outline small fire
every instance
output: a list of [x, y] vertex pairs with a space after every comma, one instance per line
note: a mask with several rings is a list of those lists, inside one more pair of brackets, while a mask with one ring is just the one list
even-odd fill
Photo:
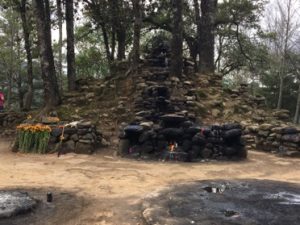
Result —
[[173, 152], [175, 151], [175, 148], [177, 148], [177, 144], [175, 141], [173, 144], [172, 142], [169, 146], [170, 151]]

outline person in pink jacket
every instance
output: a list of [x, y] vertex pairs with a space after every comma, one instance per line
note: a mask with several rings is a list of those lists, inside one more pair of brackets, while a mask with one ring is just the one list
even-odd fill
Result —
[[0, 91], [0, 112], [4, 110], [4, 99], [5, 101], [4, 96], [3, 92]]

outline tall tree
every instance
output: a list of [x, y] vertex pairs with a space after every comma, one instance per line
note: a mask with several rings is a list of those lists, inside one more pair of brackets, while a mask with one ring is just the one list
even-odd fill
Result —
[[67, 65], [68, 87], [69, 91], [74, 91], [76, 87], [75, 82], [76, 78], [75, 69], [75, 59], [74, 40], [74, 1], [72, 0], [67, 0], [66, 3], [66, 17], [67, 37]]
[[45, 108], [47, 109], [60, 104], [61, 103], [61, 99], [56, 76], [55, 69], [53, 54], [51, 39], [51, 26], [50, 11], [49, 0], [34, 0], [35, 5], [36, 15], [37, 30], [41, 62], [43, 85], [44, 83], [44, 90]]
[[[298, 37], [298, 39], [296, 42], [297, 45], [295, 53], [289, 54], [288, 55], [288, 62], [291, 64], [292, 68], [291, 73], [295, 76], [293, 80], [293, 84], [295, 82], [296, 85], [298, 90], [297, 91], [297, 98], [295, 108], [295, 112], [293, 122], [298, 125], [300, 113], [300, 47], [300, 37]], [[289, 84], [289, 90], [290, 88], [291, 84], [290, 86]], [[296, 83], [295, 81], [296, 79]]]
[[105, 48], [108, 61], [112, 62], [114, 59], [115, 50], [117, 42], [117, 59], [121, 60], [125, 59], [126, 47], [130, 38], [128, 36], [130, 30], [130, 26], [132, 22], [132, 11], [129, 3], [133, 1], [115, 0], [83, 0], [87, 14], [91, 18], [93, 23], [96, 25], [96, 29], [100, 29], [102, 32], [103, 40]]
[[16, 79], [15, 78], [17, 85], [18, 95], [19, 105], [19, 109], [24, 109], [23, 93], [22, 88], [22, 78], [21, 71], [22, 73], [21, 62], [22, 61], [21, 54], [21, 39], [18, 33], [17, 38], [17, 62]]
[[[8, 79], [8, 83], [7, 100], [7, 105], [9, 109], [12, 103], [12, 96], [13, 82], [13, 78], [15, 70], [14, 65], [15, 57], [14, 59], [15, 53], [15, 47], [14, 47], [16, 39], [16, 28], [14, 23], [11, 19], [9, 22], [9, 34], [10, 32], [9, 41], [10, 50], [9, 53], [9, 64], [10, 66], [8, 74], [7, 72]], [[10, 17], [13, 18], [13, 17], [14, 16]]]
[[298, 79], [299, 84], [298, 82], [298, 94], [297, 98], [296, 109], [293, 121], [296, 125], [299, 121], [300, 109], [300, 82]]
[[[199, 1], [197, 0], [193, 0], [195, 14], [195, 18], [197, 29], [197, 39], [196, 44], [197, 42], [197, 49], [198, 47], [196, 57], [193, 58], [197, 58], [198, 53], [199, 55], [200, 49], [199, 50], [200, 45], [199, 44], [201, 40], [200, 41], [201, 31], [201, 23], [200, 8]], [[193, 63], [196, 63], [195, 69], [197, 73], [198, 70], [197, 59], [193, 61], [195, 62]]]
[[172, 11], [173, 19], [172, 35], [171, 46], [171, 71], [172, 75], [176, 76], [180, 76], [182, 75], [183, 63], [182, 56], [183, 58], [183, 49], [182, 51], [183, 45], [183, 26], [182, 15], [183, 1], [181, 0], [172, 0], [172, 4], [173, 12]]
[[34, 89], [33, 84], [33, 69], [32, 56], [32, 52], [31, 48], [32, 46], [30, 38], [30, 29], [28, 19], [27, 10], [26, 6], [27, 0], [21, 0], [20, 4], [19, 5], [20, 13], [22, 24], [25, 47], [27, 62], [27, 86], [28, 86], [26, 94], [25, 93], [24, 103], [23, 108], [24, 106], [24, 110], [30, 110], [32, 104], [33, 98], [33, 93]]
[[141, 16], [141, 9], [140, 0], [132, 0], [133, 5], [134, 23], [134, 28], [133, 47], [133, 67], [135, 71], [138, 67], [139, 62], [140, 58], [140, 36], [142, 19]]
[[60, 89], [61, 93], [63, 90], [63, 81], [62, 74], [63, 76], [62, 66], [63, 57], [62, 59], [63, 38], [63, 32], [62, 34], [63, 29], [62, 24], [63, 26], [63, 18], [62, 5], [62, 1], [60, 0], [56, 0], [57, 9], [58, 25], [59, 30], [58, 51], [58, 77]]
[[120, 60], [125, 59], [126, 43], [126, 39], [127, 35], [126, 28], [125, 23], [126, 25], [126, 19], [124, 10], [126, 10], [124, 6], [124, 1], [121, 1], [117, 0], [116, 3], [116, 33], [118, 45], [117, 55], [117, 59]]
[[[116, 44], [116, 29], [118, 22], [118, 18], [115, 16], [113, 16], [112, 19], [112, 23], [111, 46], [111, 53], [110, 60], [113, 61], [114, 61], [115, 56]], [[119, 0], [113, 0], [111, 1], [110, 2], [110, 6], [112, 10], [112, 14], [115, 15], [117, 15], [118, 1]]]
[[256, 63], [255, 60], [260, 61], [262, 60], [257, 57], [259, 54], [257, 47], [263, 45], [261, 37], [266, 34], [261, 32], [261, 15], [265, 4], [263, 0], [252, 1], [250, 0], [233, 0], [229, 1], [224, 1], [218, 5], [217, 15], [215, 23], [216, 27], [217, 45], [217, 55], [215, 63], [219, 72], [225, 75], [234, 71], [241, 70], [245, 70], [249, 71], [253, 70]]
[[217, 0], [201, 0], [201, 33], [199, 39], [199, 53], [200, 67], [200, 71], [203, 72], [213, 73], [215, 68], [214, 63], [214, 55], [215, 37], [214, 33], [215, 27], [215, 21], [217, 5]]
[[279, 8], [281, 19], [281, 25], [280, 23], [282, 29], [281, 31], [284, 35], [282, 38], [281, 54], [281, 58], [280, 65], [278, 73], [280, 82], [279, 89], [278, 101], [277, 105], [277, 109], [281, 109], [282, 108], [283, 90], [284, 82], [284, 78], [286, 71], [286, 65], [287, 53], [288, 53], [291, 36], [291, 32], [292, 32], [291, 28], [292, 12], [292, 0], [288, 0], [286, 3], [286, 11], [278, 0], [277, 3]]

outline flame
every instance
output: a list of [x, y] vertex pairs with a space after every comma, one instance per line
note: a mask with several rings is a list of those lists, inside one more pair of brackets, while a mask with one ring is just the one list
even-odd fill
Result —
[[176, 145], [172, 144], [170, 146], [170, 151], [173, 152], [174, 152], [175, 146]]
[[176, 147], [177, 147], [177, 143], [171, 143], [169, 146], [170, 152], [174, 152]]

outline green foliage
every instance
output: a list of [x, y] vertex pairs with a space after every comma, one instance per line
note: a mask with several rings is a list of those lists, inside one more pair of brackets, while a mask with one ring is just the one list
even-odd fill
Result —
[[103, 56], [97, 49], [91, 47], [87, 49], [84, 49], [77, 55], [76, 60], [76, 73], [78, 78], [87, 77], [103, 78], [109, 74], [109, 68], [108, 64], [106, 60]]
[[156, 49], [162, 45], [169, 49], [170, 47], [170, 43], [171, 37], [170, 33], [160, 30], [159, 31], [152, 33], [148, 34], [145, 38], [142, 43], [141, 50], [142, 48], [143, 53], [148, 54], [152, 54]]
[[[219, 0], [215, 19], [216, 67], [218, 72], [224, 75], [223, 86], [227, 88], [234, 88], [240, 83], [249, 83], [253, 94], [260, 94], [265, 96], [270, 107], [275, 107], [278, 98], [279, 80], [280, 75], [284, 77], [283, 106], [288, 109], [294, 111], [296, 101], [300, 72], [299, 48], [287, 48], [290, 52], [283, 58], [282, 43], [284, 32], [285, 20], [279, 21], [280, 10], [285, 10], [285, 1], [276, 1], [283, 6], [277, 9], [279, 13], [270, 16], [274, 16], [273, 25], [269, 26], [267, 31], [263, 29], [261, 19], [267, 5], [267, 0]], [[76, 15], [81, 17], [79, 23], [75, 22], [76, 72], [78, 78], [92, 77], [101, 79], [113, 73], [114, 65], [119, 64], [114, 62], [121, 51], [119, 59], [123, 60], [125, 54], [129, 60], [133, 39], [133, 7], [131, 0], [98, 0], [92, 1], [88, 0], [80, 1], [76, 0], [75, 5], [76, 11], [83, 10]], [[11, 107], [16, 108], [21, 94], [25, 94], [27, 89], [26, 80], [26, 57], [18, 4], [21, 0], [0, 0], [1, 15], [0, 20], [0, 76], [0, 89], [4, 90], [6, 97], [10, 92]], [[151, 0], [147, 1], [141, 1], [142, 15], [141, 48], [144, 55], [149, 54], [161, 43], [169, 44], [172, 33], [173, 15], [173, 6], [171, 0]], [[183, 5], [183, 15], [184, 57], [190, 57], [197, 64], [199, 52], [197, 25], [193, 0], [184, 0]], [[31, 49], [33, 57], [34, 85], [34, 107], [42, 107], [43, 86], [41, 79], [41, 73], [39, 53], [37, 46], [37, 29], [34, 19], [34, 8], [31, 1], [27, 1], [26, 11], [32, 45]], [[55, 1], [51, 1], [51, 11], [52, 27], [57, 29], [57, 10]], [[65, 50], [63, 50], [63, 87], [67, 86]], [[59, 46], [55, 42], [53, 48], [57, 62]], [[295, 43], [289, 45], [298, 45], [298, 38], [292, 38]], [[292, 29], [294, 34], [298, 34], [300, 29]], [[292, 21], [291, 26], [295, 25], [297, 21]], [[67, 47], [64, 42], [63, 48]]]
[[76, 41], [76, 46], [78, 50], [78, 54], [76, 56], [76, 71], [77, 77], [88, 77], [103, 78], [109, 74], [109, 66], [107, 58], [106, 60], [105, 50], [103, 46], [103, 43], [100, 31], [91, 31], [89, 26], [85, 25], [84, 26], [78, 27], [75, 34], [77, 42]]
[[[287, 75], [284, 77], [283, 98], [283, 107], [290, 110], [293, 113], [295, 110], [295, 103], [297, 100], [298, 82], [298, 68], [300, 64], [300, 56], [289, 51], [288, 55], [288, 59], [286, 62]], [[268, 106], [274, 108], [276, 107], [277, 102], [278, 98], [279, 80], [279, 75], [278, 66], [276, 65], [277, 59], [276, 61], [274, 54], [270, 65], [274, 65], [260, 75], [260, 82], [262, 87], [258, 90], [260, 94], [266, 97]]]
[[228, 25], [229, 24], [233, 25], [233, 24], [237, 25], [238, 24], [248, 28], [259, 28], [259, 25], [260, 17], [266, 3], [266, 0], [225, 0], [219, 4], [218, 7], [218, 11], [216, 20], [216, 24], [224, 24]]
[[259, 0], [252, 1], [250, 0], [226, 0], [219, 4], [216, 22], [217, 28], [216, 33], [217, 31], [218, 58], [217, 60], [219, 72], [226, 74], [230, 73], [235, 70], [248, 70], [252, 71], [259, 67], [256, 65], [262, 62], [265, 66], [268, 53], [265, 48], [260, 39], [264, 34], [261, 30], [259, 21], [265, 1]]

